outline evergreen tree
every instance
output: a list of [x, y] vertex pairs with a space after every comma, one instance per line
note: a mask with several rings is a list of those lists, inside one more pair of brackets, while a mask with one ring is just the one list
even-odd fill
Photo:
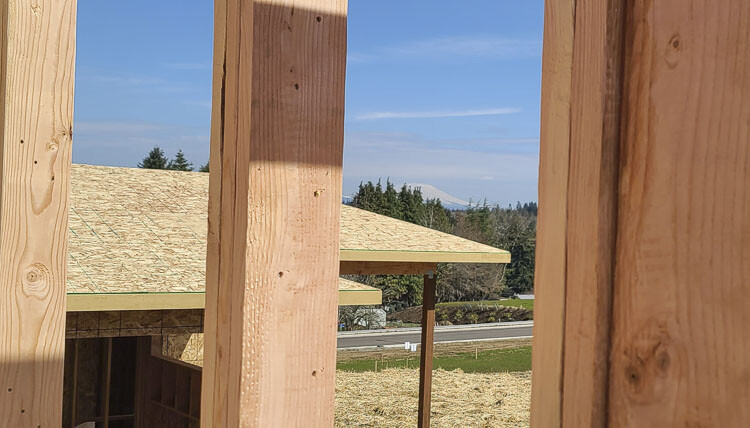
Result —
[[171, 160], [168, 162], [167, 169], [171, 170], [182, 171], [193, 171], [194, 169], [192, 163], [188, 162], [183, 153], [181, 149], [177, 153], [174, 160]]
[[201, 172], [208, 173], [209, 171], [209, 162], [207, 162], [207, 163], [201, 166], [200, 167], [198, 171]]
[[156, 145], [143, 160], [138, 165], [139, 168], [154, 169], [167, 169], [168, 164], [168, 160], [161, 149]]
[[387, 180], [385, 192], [384, 190], [383, 195], [381, 214], [383, 214], [393, 218], [403, 219], [403, 215], [402, 208], [399, 203], [398, 194], [393, 184], [390, 180]]

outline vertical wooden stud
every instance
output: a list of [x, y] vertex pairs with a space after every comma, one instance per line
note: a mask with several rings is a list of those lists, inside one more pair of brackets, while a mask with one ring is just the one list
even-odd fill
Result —
[[436, 274], [432, 272], [423, 276], [423, 290], [421, 350], [419, 394], [418, 417], [418, 427], [423, 428], [428, 428], [430, 424], [431, 397], [433, 362], [434, 338], [435, 314], [436, 288]]
[[568, 175], [570, 143], [570, 102], [572, 79], [573, 43], [575, 16], [575, 0], [545, 0], [543, 61], [542, 69], [540, 157], [539, 184], [539, 213], [538, 218], [535, 275], [535, 298], [532, 365], [533, 378], [531, 408], [531, 426], [539, 428], [557, 427], [561, 424], [563, 341], [565, 310], [565, 297]]
[[750, 310], [750, 97], [750, 5], [745, 0], [665, 0], [656, 2], [639, 0], [628, 2], [624, 90], [619, 207], [613, 316], [612, 360], [610, 371], [609, 425], [615, 427], [638, 426], [746, 426], [750, 418]]
[[103, 418], [103, 428], [109, 428], [111, 385], [112, 361], [112, 337], [104, 339], [105, 354], [104, 357], [104, 378], [103, 401], [103, 410], [102, 414]]
[[76, 7], [76, 0], [5, 0], [0, 5], [0, 169], [0, 427], [52, 427], [61, 425], [64, 357], [68, 198], [72, 142]]
[[567, 210], [565, 319], [563, 376], [562, 425], [566, 427], [605, 426], [607, 418], [612, 289], [614, 285], [615, 247], [617, 215], [618, 167], [622, 78], [624, 0], [578, 0], [576, 4], [575, 34], [572, 75], [571, 114]]
[[340, 216], [346, 46], [346, 0], [216, 0], [215, 5], [214, 82], [211, 148], [204, 370], [201, 417], [202, 427], [273, 426], [332, 426], [333, 416], [339, 252], [338, 239]]
[[73, 376], [71, 398], [71, 427], [77, 427], [77, 415], [78, 393], [78, 381], [79, 359], [79, 343], [80, 339], [73, 339], [74, 346], [73, 369]]

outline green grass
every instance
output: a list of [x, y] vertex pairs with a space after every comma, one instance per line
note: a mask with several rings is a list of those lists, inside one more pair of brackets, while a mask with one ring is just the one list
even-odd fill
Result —
[[451, 306], [476, 305], [483, 305], [492, 306], [496, 305], [512, 307], [520, 307], [532, 310], [534, 305], [534, 300], [510, 299], [506, 299], [502, 300], [473, 301], [461, 302], [452, 302], [438, 303], [437, 305], [438, 307], [442, 306], [446, 307]]
[[[483, 351], [478, 353], [478, 358], [475, 358], [475, 353], [470, 353], [438, 357], [434, 358], [434, 367], [449, 370], [461, 369], [465, 372], [485, 373], [508, 372], [527, 371], [531, 370], [531, 345], [517, 348]], [[341, 370], [359, 372], [375, 370], [375, 362], [377, 361], [378, 369], [387, 368], [419, 368], [419, 354], [415, 353], [413, 358], [407, 360], [403, 358], [379, 360], [380, 359], [358, 360], [337, 363], [337, 369]]]

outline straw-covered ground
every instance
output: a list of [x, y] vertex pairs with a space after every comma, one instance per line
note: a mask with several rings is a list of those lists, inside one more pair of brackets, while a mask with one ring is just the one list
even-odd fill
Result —
[[[449, 371], [439, 370], [434, 371], [432, 401], [432, 427], [526, 427], [529, 423], [531, 378], [530, 372], [500, 373], [465, 373], [460, 370]], [[416, 425], [417, 416], [419, 371], [415, 369], [388, 369], [383, 371], [349, 372], [337, 370], [335, 427], [408, 427]]]

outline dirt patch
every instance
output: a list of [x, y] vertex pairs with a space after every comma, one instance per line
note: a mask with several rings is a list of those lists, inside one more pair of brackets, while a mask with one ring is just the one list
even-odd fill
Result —
[[[508, 321], [524, 321], [533, 319], [533, 311], [522, 307], [512, 307], [496, 305], [469, 305], [443, 306], [438, 306], [435, 313], [438, 324], [443, 325], [456, 325], [486, 323]], [[389, 315], [387, 320], [400, 322], [421, 324], [422, 306], [415, 306]]]
[[[525, 427], [529, 425], [531, 382], [531, 372], [512, 373], [470, 374], [458, 370], [448, 371], [438, 369], [434, 372], [432, 400], [432, 427]], [[379, 372], [365, 372], [359, 373], [338, 371], [336, 383], [335, 427], [391, 427], [416, 426], [417, 418], [419, 372], [413, 369], [389, 369]]]

